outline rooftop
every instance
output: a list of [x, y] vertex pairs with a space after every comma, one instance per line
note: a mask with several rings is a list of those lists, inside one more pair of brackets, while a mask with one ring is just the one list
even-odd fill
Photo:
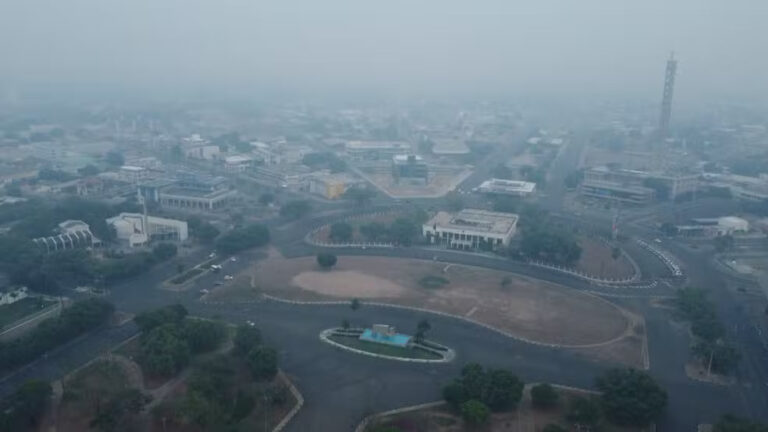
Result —
[[426, 225], [457, 230], [465, 230], [480, 231], [490, 233], [505, 234], [515, 229], [518, 219], [518, 215], [509, 213], [496, 212], [477, 209], [464, 209], [457, 213], [439, 212], [424, 225]]
[[489, 188], [509, 191], [512, 192], [521, 192], [532, 193], [536, 187], [536, 183], [530, 182], [492, 178], [492, 179], [484, 181], [479, 187], [480, 189]]
[[421, 156], [415, 155], [402, 154], [398, 154], [393, 156], [393, 161], [395, 164], [418, 163], [423, 163], [423, 159]]
[[407, 150], [411, 148], [410, 143], [399, 141], [348, 141], [345, 147], [349, 150], [368, 150], [391, 149]]
[[212, 198], [220, 196], [230, 192], [231, 191], [228, 189], [205, 190], [196, 188], [188, 188], [177, 186], [172, 186], [162, 189], [161, 194], [166, 195], [187, 197], [208, 198]]

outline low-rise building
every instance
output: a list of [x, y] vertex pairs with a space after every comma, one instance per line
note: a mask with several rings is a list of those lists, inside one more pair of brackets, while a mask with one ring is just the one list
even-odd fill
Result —
[[150, 171], [144, 167], [128, 165], [124, 165], [119, 168], [118, 173], [118, 178], [122, 181], [130, 183], [137, 183], [142, 180], [146, 179], [150, 177]]
[[197, 175], [179, 174], [178, 179], [167, 179], [144, 182], [138, 185], [137, 195], [149, 202], [155, 202], [165, 207], [183, 209], [188, 209], [209, 211], [219, 209], [224, 207], [237, 198], [237, 191], [231, 187], [225, 178]]
[[477, 193], [478, 192], [490, 194], [514, 196], [525, 197], [531, 195], [534, 191], [536, 187], [536, 183], [530, 182], [492, 178], [492, 179], [484, 181], [481, 185], [476, 188]]
[[186, 221], [177, 220], [145, 215], [138, 213], [120, 213], [120, 214], [106, 220], [107, 224], [111, 226], [115, 229], [117, 239], [126, 242], [131, 247], [143, 246], [152, 241], [185, 241], [188, 237], [188, 227]]
[[699, 174], [668, 173], [612, 168], [605, 166], [600, 166], [585, 171], [581, 189], [582, 195], [634, 204], [645, 204], [656, 198], [672, 200], [685, 195], [694, 193], [698, 189], [699, 181]]
[[224, 158], [224, 170], [230, 173], [241, 173], [247, 171], [253, 164], [253, 158], [249, 156], [241, 155], [234, 155], [232, 156], [228, 156]]
[[419, 155], [413, 155], [399, 154], [392, 157], [392, 175], [396, 182], [402, 179], [417, 179], [427, 181], [429, 173], [428, 167], [425, 161]]
[[368, 159], [387, 159], [397, 154], [407, 153], [411, 151], [411, 144], [401, 141], [348, 141], [345, 146], [346, 153], [353, 159], [363, 160]]
[[741, 233], [747, 233], [749, 230], [749, 222], [742, 218], [734, 216], [726, 216], [718, 218], [698, 218], [692, 219], [689, 223], [676, 226], [678, 234], [682, 236], [689, 237], [697, 236], [702, 237], [713, 237], [725, 235], [731, 235]]
[[511, 240], [516, 233], [516, 228], [518, 220], [518, 215], [514, 214], [475, 209], [464, 209], [457, 213], [439, 212], [422, 226], [423, 235], [431, 244], [440, 244], [450, 248], [471, 250], [475, 249], [488, 250], [509, 246]]

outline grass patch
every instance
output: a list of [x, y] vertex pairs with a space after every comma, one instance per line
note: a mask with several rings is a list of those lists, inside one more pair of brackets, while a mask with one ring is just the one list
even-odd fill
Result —
[[418, 281], [419, 285], [425, 288], [432, 289], [440, 288], [450, 283], [449, 280], [441, 276], [432, 275], [428, 275], [423, 277]]
[[204, 270], [198, 267], [195, 267], [177, 276], [169, 281], [173, 284], [179, 285], [204, 272]]
[[414, 359], [426, 359], [435, 360], [443, 358], [439, 355], [419, 348], [407, 348], [399, 347], [359, 340], [357, 336], [350, 336], [332, 335], [328, 338], [333, 341], [348, 347], [371, 353], [396, 357]]
[[9, 325], [14, 323], [19, 320], [32, 314], [38, 312], [55, 303], [54, 301], [50, 301], [37, 297], [28, 297], [10, 304], [0, 306], [0, 329], [2, 329]]

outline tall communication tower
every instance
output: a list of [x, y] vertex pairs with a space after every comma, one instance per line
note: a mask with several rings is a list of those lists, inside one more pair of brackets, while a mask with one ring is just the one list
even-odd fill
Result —
[[677, 65], [677, 61], [674, 57], [674, 53], [671, 53], [669, 58], [666, 64], [666, 68], [660, 117], [659, 126], [659, 132], [660, 138], [664, 139], [668, 136], [671, 116], [671, 109], [674, 87]]

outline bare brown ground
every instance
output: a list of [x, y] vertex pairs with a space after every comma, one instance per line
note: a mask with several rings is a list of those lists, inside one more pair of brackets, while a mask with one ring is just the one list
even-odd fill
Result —
[[[419, 260], [378, 257], [362, 257], [342, 256], [334, 270], [322, 271], [317, 268], [314, 257], [287, 259], [273, 255], [269, 259], [259, 262], [255, 268], [254, 282], [259, 291], [281, 298], [299, 300], [333, 300], [357, 298], [428, 309], [467, 317], [527, 340], [544, 343], [581, 346], [606, 343], [631, 334], [630, 317], [627, 312], [598, 297], [556, 285], [496, 270]], [[429, 275], [442, 277], [450, 281], [446, 286], [431, 289], [420, 286], [419, 279]]]
[[595, 239], [584, 237], [579, 237], [579, 244], [582, 249], [582, 253], [581, 257], [577, 263], [576, 268], [591, 275], [598, 276], [604, 278], [621, 279], [631, 277], [634, 272], [634, 268], [627, 258], [622, 255], [615, 260], [612, 256], [612, 250], [610, 246], [605, 243]]

